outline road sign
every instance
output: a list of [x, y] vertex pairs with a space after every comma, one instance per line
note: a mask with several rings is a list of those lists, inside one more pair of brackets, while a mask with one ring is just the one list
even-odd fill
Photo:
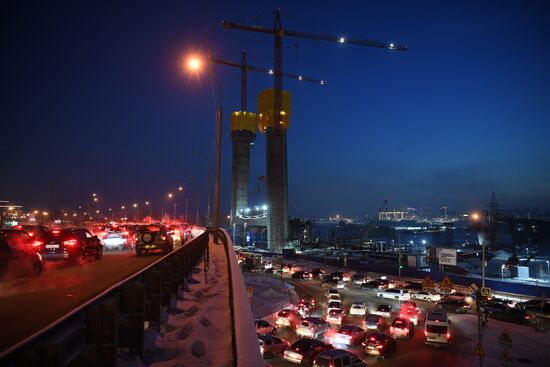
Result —
[[456, 266], [457, 264], [457, 253], [456, 249], [452, 249], [442, 248], [439, 251], [438, 259], [440, 265], [449, 265]]
[[483, 287], [485, 288], [481, 288], [480, 292], [482, 296], [486, 297], [490, 297], [492, 296], [492, 292], [491, 288]]
[[481, 357], [485, 357], [485, 354], [483, 349], [481, 345], [482, 344], [477, 344], [476, 348], [475, 349], [475, 355], [477, 355]]
[[433, 289], [434, 287], [434, 281], [430, 278], [427, 276], [426, 276], [422, 284], [423, 289]]
[[472, 292], [477, 292], [479, 288], [477, 286], [475, 283], [472, 283], [470, 286], [470, 288], [474, 291]]
[[504, 329], [499, 337], [499, 341], [502, 346], [505, 347], [510, 347], [512, 344], [512, 340], [510, 335], [507, 329]]
[[499, 360], [501, 362], [501, 366], [511, 366], [512, 364], [512, 359], [507, 349], [504, 349], [500, 355]]
[[451, 289], [453, 285], [451, 281], [448, 276], [445, 276], [443, 280], [440, 283], [439, 287], [443, 289]]

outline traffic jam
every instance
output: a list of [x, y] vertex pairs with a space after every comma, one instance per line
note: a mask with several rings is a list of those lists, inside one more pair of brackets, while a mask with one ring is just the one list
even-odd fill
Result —
[[[399, 281], [382, 275], [374, 277], [363, 274], [340, 271], [329, 272], [322, 267], [309, 268], [295, 264], [273, 265], [266, 261], [268, 268], [261, 271], [292, 284], [300, 298], [295, 304], [278, 312], [273, 316], [255, 320], [261, 354], [269, 365], [278, 366], [303, 365], [320, 367], [339, 366], [364, 366], [405, 353], [404, 349], [417, 348], [432, 348], [440, 350], [450, 350], [453, 346], [454, 333], [450, 318], [452, 314], [470, 313], [475, 306], [475, 295], [460, 292], [454, 288], [447, 289], [433, 288], [428, 290], [418, 281]], [[483, 312], [487, 312], [489, 317], [526, 325], [530, 323], [530, 313], [526, 304], [513, 304], [484, 297], [481, 301]], [[516, 318], [502, 317], [513, 312]], [[413, 337], [417, 340], [414, 345], [410, 344]]]
[[86, 259], [100, 261], [105, 253], [123, 252], [140, 256], [151, 254], [166, 254], [192, 237], [192, 226], [180, 223], [167, 224], [163, 223], [137, 224], [109, 222], [111, 223], [94, 223], [80, 227], [67, 227], [49, 226], [34, 224], [19, 224], [7, 229], [0, 229], [0, 279], [5, 280], [16, 278], [34, 276], [40, 276], [47, 267], [47, 263], [62, 262], [73, 264], [84, 264]]

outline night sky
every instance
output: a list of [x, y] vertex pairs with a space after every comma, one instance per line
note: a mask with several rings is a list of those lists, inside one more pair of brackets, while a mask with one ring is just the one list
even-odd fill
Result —
[[[0, 15], [2, 51], [1, 64], [1, 161], [0, 200], [11, 200], [32, 209], [48, 205], [50, 184], [56, 176], [55, 205], [67, 208], [90, 201], [92, 191], [99, 195], [101, 208], [151, 200], [156, 211], [168, 204], [165, 194], [184, 184], [194, 213], [195, 190], [200, 189], [202, 205], [206, 200], [206, 162], [198, 152], [211, 156], [214, 165], [214, 108], [208, 75], [197, 78], [185, 74], [180, 65], [185, 54], [210, 51], [214, 54], [238, 62], [241, 48], [249, 51], [249, 64], [272, 68], [273, 40], [269, 35], [221, 29], [221, 19], [272, 27], [274, 8], [282, 8], [284, 28], [408, 44], [407, 53], [292, 38], [284, 39], [284, 70], [328, 80], [326, 87], [286, 79], [283, 85], [293, 93], [292, 126], [288, 136], [289, 210], [292, 216], [325, 216], [337, 214], [356, 217], [374, 213], [385, 198], [391, 207], [431, 207], [433, 212], [445, 204], [451, 210], [467, 210], [485, 207], [493, 190], [505, 208], [550, 208], [550, 21], [550, 7], [547, 1], [282, 1], [95, 1], [2, 1]], [[222, 87], [225, 113], [222, 172], [222, 210], [229, 212], [231, 152], [228, 124], [230, 111], [240, 109], [240, 71], [215, 65], [213, 70]], [[265, 174], [265, 136], [259, 135], [251, 159], [251, 198], [261, 205], [266, 194], [255, 178]], [[249, 74], [249, 110], [256, 110], [256, 93], [273, 85], [270, 75]]]

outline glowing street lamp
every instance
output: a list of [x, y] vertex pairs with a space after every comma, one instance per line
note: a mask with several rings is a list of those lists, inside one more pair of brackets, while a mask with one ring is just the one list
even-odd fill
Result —
[[186, 66], [189, 71], [193, 72], [197, 72], [201, 70], [202, 68], [203, 63], [200, 57], [193, 55], [187, 59]]
[[172, 193], [168, 193], [168, 198], [171, 198], [169, 199], [173, 198], [173, 194]]
[[178, 191], [183, 191], [183, 187], [181, 186], [179, 186], [178, 189]]

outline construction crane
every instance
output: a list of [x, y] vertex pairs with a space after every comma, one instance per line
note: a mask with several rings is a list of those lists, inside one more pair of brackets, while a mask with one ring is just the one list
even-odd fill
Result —
[[[288, 209], [287, 146], [286, 141], [287, 133], [282, 123], [275, 123], [266, 130], [266, 165], [268, 169], [267, 175], [268, 203], [270, 209], [268, 233], [268, 246], [279, 250], [287, 238], [288, 228]], [[281, 122], [282, 100], [282, 79], [283, 75], [282, 44], [284, 36], [291, 37], [309, 39], [385, 49], [396, 51], [407, 51], [407, 46], [391, 43], [329, 35], [294, 31], [283, 29], [281, 19], [281, 12], [279, 8], [275, 13], [275, 18], [273, 28], [267, 28], [259, 26], [243, 25], [233, 22], [222, 21], [222, 26], [226, 29], [233, 29], [274, 35], [274, 103], [275, 121]]]
[[[274, 70], [266, 68], [250, 65], [247, 62], [247, 57], [246, 50], [243, 50], [241, 56], [241, 64], [215, 57], [209, 58], [209, 61], [213, 63], [238, 68], [241, 70], [241, 111], [247, 111], [247, 89], [248, 71], [253, 71], [270, 75], [274, 75]], [[301, 81], [309, 82], [322, 85], [326, 85], [327, 81], [313, 78], [297, 74], [287, 73], [283, 73], [283, 77]]]

